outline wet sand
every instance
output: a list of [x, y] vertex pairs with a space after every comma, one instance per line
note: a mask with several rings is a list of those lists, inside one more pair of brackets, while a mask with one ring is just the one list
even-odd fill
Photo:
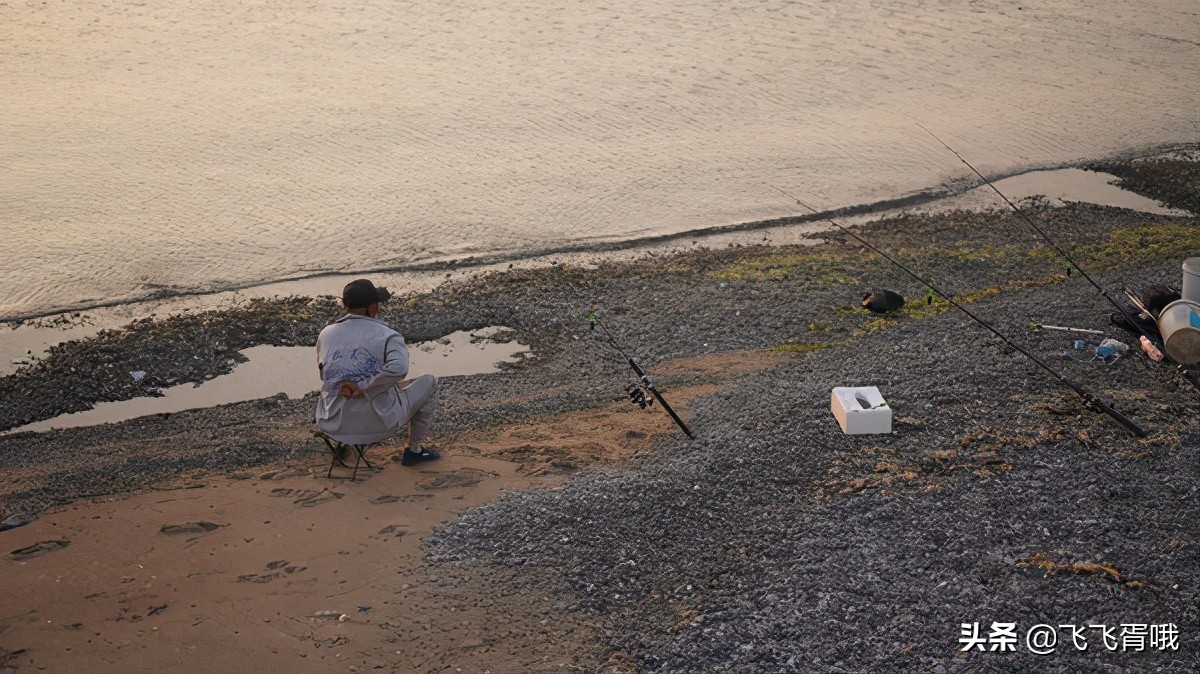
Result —
[[[434, 574], [422, 564], [421, 540], [441, 521], [510, 489], [529, 488], [533, 482], [516, 474], [516, 463], [455, 456], [420, 470], [408, 470], [379, 455], [384, 472], [355, 482], [325, 480], [324, 469], [266, 471], [272, 477], [243, 480], [210, 479], [58, 511], [4, 537], [6, 584], [0, 662], [9, 667], [77, 672], [84, 661], [93, 672], [283, 671], [304, 672], [369, 670], [438, 671], [457, 666], [473, 671], [561, 670], [571, 664], [568, 648], [539, 654], [538, 624], [549, 612], [550, 599], [534, 596], [491, 596], [485, 580]], [[515, 653], [489, 648], [503, 636], [523, 629], [531, 632]]]
[[[357, 481], [346, 480], [352, 471], [336, 466], [333, 480], [326, 478], [327, 464], [313, 456], [232, 479], [208, 475], [174, 480], [138, 494], [82, 502], [45, 514], [30, 525], [1, 534], [7, 587], [0, 619], [0, 666], [70, 672], [86, 661], [93, 672], [286, 671], [303, 672], [391, 670], [421, 672], [537, 672], [594, 671], [600, 666], [597, 636], [580, 617], [563, 614], [560, 601], [549, 593], [509, 592], [496, 582], [508, 575], [498, 571], [443, 569], [426, 564], [422, 542], [436, 526], [509, 490], [560, 488], [565, 470], [613, 465], [648, 451], [657, 436], [675, 431], [664, 413], [630, 415], [623, 404], [552, 416], [534, 422], [439, 437], [447, 457], [415, 469], [399, 466], [395, 447], [379, 447], [368, 454], [380, 471], [360, 470]], [[748, 371], [779, 361], [781, 355], [751, 354], [736, 358], [674, 363], [675, 370]], [[681, 406], [716, 387], [676, 390], [671, 397]]]

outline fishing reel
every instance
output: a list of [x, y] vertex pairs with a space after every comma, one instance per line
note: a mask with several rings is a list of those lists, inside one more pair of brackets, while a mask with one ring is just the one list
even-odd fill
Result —
[[640, 385], [636, 383], [630, 383], [624, 388], [632, 403], [638, 405], [642, 410], [646, 409], [654, 404], [654, 399], [648, 396], [644, 388]]
[[605, 340], [617, 351], [623, 356], [635, 373], [642, 380], [630, 383], [624, 389], [632, 403], [644, 410], [652, 406], [657, 399], [663, 409], [689, 438], [694, 438], [693, 434], [686, 424], [673, 409], [647, 376], [645, 371], [641, 367], [626, 351], [599, 317], [596, 310], [592, 309], [587, 315], [587, 319], [590, 325], [590, 331], [594, 331], [599, 326]]

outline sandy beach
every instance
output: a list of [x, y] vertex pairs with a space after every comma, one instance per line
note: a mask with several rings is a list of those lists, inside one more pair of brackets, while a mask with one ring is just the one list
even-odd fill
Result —
[[[825, 232], [821, 246], [737, 246], [483, 274], [399, 297], [383, 317], [415, 340], [493, 325], [510, 327], [533, 355], [491, 374], [445, 379], [437, 439], [446, 458], [415, 470], [398, 465], [393, 444], [371, 450], [382, 470], [355, 481], [326, 478], [327, 456], [309, 433], [313, 400], [283, 396], [90, 427], [0, 436], [0, 516], [24, 525], [0, 533], [6, 579], [0, 598], [0, 664], [21, 671], [181, 672], [220, 667], [228, 671], [612, 672], [1194, 671], [1200, 662], [1200, 421], [1196, 392], [1177, 372], [1131, 353], [1109, 365], [1073, 351], [1071, 336], [1028, 328], [1031, 322], [1080, 327], [1132, 343], [1109, 319], [1110, 308], [1009, 211], [990, 210], [903, 216], [863, 225], [864, 236], [932, 277], [1015, 341], [1130, 416], [1148, 435], [1134, 437], [944, 304], [923, 302], [924, 289], [841, 234]], [[3, 379], [0, 408], [6, 428], [110, 399], [146, 394], [127, 377], [150, 349], [156, 387], [212, 378], [233, 367], [235, 350], [256, 344], [308, 344], [338, 309], [329, 297], [258, 299], [241, 307], [154, 318], [63, 345]], [[1179, 263], [1200, 248], [1197, 218], [1077, 203], [1053, 206], [1028, 200], [1024, 206], [1104, 284], [1179, 282]], [[1108, 648], [1094, 629], [1086, 652], [1062, 635], [1054, 653], [961, 651], [961, 623], [1174, 625], [1173, 647]], [[1184, 152], [1103, 166], [1130, 189], [1190, 214], [1199, 210], [1197, 163]], [[696, 431], [689, 441], [658, 408], [642, 411], [623, 398], [631, 373], [620, 354], [597, 338], [585, 316], [596, 307]], [[844, 437], [829, 412], [830, 387], [877, 384], [896, 413], [892, 435]], [[881, 317], [856, 308], [862, 290], [890, 287], [910, 299], [903, 312]]]
[[[560, 613], [562, 602], [549, 591], [505, 589], [497, 583], [518, 573], [531, 579], [541, 572], [474, 571], [427, 566], [422, 541], [440, 524], [509, 490], [560, 489], [567, 472], [626, 461], [649, 450], [657, 436], [670, 432], [658, 415], [629, 415], [623, 403], [592, 410], [544, 416], [536, 422], [442, 436], [452, 456], [420, 470], [401, 469], [395, 447], [379, 447], [368, 455], [380, 472], [366, 471], [350, 482], [351, 471], [337, 466], [334, 480], [327, 478], [327, 466], [311, 453], [271, 469], [246, 471], [194, 471], [190, 477], [159, 481], [135, 494], [95, 498], [52, 511], [28, 525], [5, 533], [7, 574], [0, 660], [7, 669], [65, 671], [125, 672], [280, 669], [291, 671], [398, 671], [551, 672], [595, 670], [604, 655], [591, 625]], [[783, 359], [780, 354], [765, 353], [674, 364], [675, 368], [739, 372]], [[717, 386], [677, 389], [671, 397], [683, 405]]]
[[5, 666], [25, 670], [120, 672], [223, 670], [350, 671], [565, 671], [578, 660], [570, 651], [594, 649], [594, 637], [583, 624], [570, 626], [556, 619], [551, 640], [545, 618], [553, 612], [554, 599], [534, 593], [504, 593], [471, 573], [439, 573], [424, 566], [420, 542], [438, 522], [510, 489], [530, 487], [535, 481], [515, 475], [513, 462], [454, 456], [428, 472], [391, 470], [370, 480], [335, 483], [316, 479], [306, 471], [269, 471], [247, 480], [207, 479], [60, 511], [5, 538], [23, 551], [8, 555], [5, 607], [25, 609], [5, 617], [4, 637], [9, 644], [30, 644], [28, 651], [9, 645], [3, 653]]

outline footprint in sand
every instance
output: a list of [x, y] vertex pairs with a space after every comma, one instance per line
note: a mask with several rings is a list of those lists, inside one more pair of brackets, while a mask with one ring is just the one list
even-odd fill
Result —
[[271, 497], [296, 498], [303, 498], [320, 493], [316, 490], [304, 489], [296, 489], [280, 487], [271, 489], [269, 493]]
[[387, 504], [399, 502], [408, 502], [425, 499], [433, 498], [434, 495], [426, 494], [394, 495], [387, 494], [374, 497], [369, 503], [378, 505], [383, 504]]
[[67, 547], [70, 544], [68, 540], [61, 539], [41, 541], [32, 545], [12, 551], [7, 557], [15, 561], [23, 561], [34, 558], [47, 553]]
[[439, 474], [423, 481], [418, 484], [419, 488], [430, 490], [473, 486], [478, 484], [485, 478], [498, 476], [498, 473], [472, 468], [462, 468], [453, 472]]
[[238, 575], [237, 582], [268, 583], [286, 575], [290, 575], [304, 571], [308, 568], [307, 567], [289, 564], [288, 560], [278, 560], [267, 563], [265, 572]]
[[409, 532], [406, 524], [391, 524], [383, 528], [375, 535], [370, 537], [382, 540], [389, 538], [401, 539]]
[[280, 480], [292, 477], [299, 477], [308, 475], [310, 471], [302, 469], [284, 469], [282, 470], [274, 470], [263, 473], [258, 476], [258, 480]]
[[218, 524], [206, 521], [201, 521], [197, 522], [190, 522], [182, 524], [175, 524], [163, 525], [160, 529], [160, 533], [169, 535], [180, 534], [200, 534], [210, 532], [225, 525]]
[[284, 497], [293, 499], [293, 503], [305, 507], [313, 507], [323, 503], [342, 498], [344, 494], [325, 489], [319, 491], [306, 489], [275, 488], [270, 491], [270, 495], [274, 497]]

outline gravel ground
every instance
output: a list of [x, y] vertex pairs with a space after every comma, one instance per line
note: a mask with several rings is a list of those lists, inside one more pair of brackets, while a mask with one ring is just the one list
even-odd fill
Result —
[[1173, 150], [1160, 155], [1134, 161], [1102, 162], [1088, 167], [1094, 170], [1111, 173], [1120, 177], [1119, 186], [1155, 199], [1169, 206], [1200, 214], [1200, 191], [1196, 187], [1200, 182], [1200, 152], [1193, 147]]
[[[385, 314], [412, 342], [488, 325], [508, 325], [535, 350], [532, 360], [502, 373], [445, 381], [441, 430], [477, 429], [617, 400], [631, 374], [619, 355], [589, 332], [584, 316], [595, 306], [644, 364], [730, 350], [781, 347], [798, 355], [783, 365], [727, 381], [729, 389], [691, 404], [697, 441], [671, 438], [624, 470], [579, 472], [562, 490], [513, 494], [444, 528], [430, 541], [433, 560], [464, 566], [534, 566], [560, 578], [561, 604], [602, 625], [615, 658], [648, 671], [1194, 671], [1200, 662], [1197, 393], [1170, 370], [1131, 354], [1110, 366], [1065, 354], [1072, 337], [1026, 329], [1029, 321], [1109, 330], [1108, 309], [1090, 287], [1064, 270], [1017, 218], [1005, 213], [954, 213], [880, 221], [864, 228], [871, 241], [925, 272], [1025, 346], [1097, 392], [1152, 433], [1137, 441], [1105, 416], [1083, 410], [1076, 397], [957, 313], [919, 300], [924, 289], [837, 234], [817, 248], [749, 247], [565, 267], [484, 275], [399, 300]], [[89, 428], [0, 436], [0, 515], [30, 515], [86, 495], [119, 493], [194, 474], [252, 475], [253, 467], [312, 460], [321, 450], [307, 434], [313, 401], [275, 398]], [[337, 310], [332, 298], [286, 298], [249, 304], [241, 310], [150, 320], [56, 348], [44, 359], [0, 381], [0, 428], [147, 392], [126, 382], [129, 370], [146, 369], [150, 388], [201, 380], [229, 371], [240, 349], [257, 344], [309, 344]], [[1194, 218], [1165, 218], [1109, 208], [1074, 205], [1038, 213], [1041, 222], [1112, 290], [1129, 281], [1179, 281], [1179, 259], [1200, 250], [1200, 228]], [[957, 655], [959, 623], [1176, 623], [1181, 650], [1162, 653], [1073, 652], [1037, 659], [1028, 652]], [[894, 435], [856, 438], [841, 436], [827, 409], [831, 386], [878, 384], [897, 413]], [[854, 309], [860, 291], [889, 286], [911, 298], [905, 313], [885, 319]], [[1196, 184], [1160, 179], [1154, 189], [1181, 204], [1195, 198]], [[1050, 572], [1053, 563], [1110, 564], [1109, 572]], [[704, 377], [679, 375], [658, 381], [665, 391]]]
[[[1127, 357], [1111, 366], [1061, 359], [1055, 362], [1132, 415], [1153, 434], [1138, 442], [1103, 415], [1081, 411], [1074, 396], [954, 314], [944, 314], [743, 378], [733, 389], [693, 405], [699, 441], [674, 440], [640, 468], [580, 477], [564, 489], [512, 495], [447, 527], [431, 542], [436, 560], [558, 568], [574, 608], [591, 612], [616, 635], [612, 643], [647, 671], [1013, 671], [1194, 671], [1200, 651], [1198, 497], [1196, 392], [1176, 378]], [[956, 657], [959, 623], [1046, 623], [1175, 622], [1183, 635], [1179, 652], [1134, 654], [1062, 652], [1048, 659], [1020, 652]], [[1009, 333], [1020, 333], [1026, 316], [1047, 311], [1066, 324], [1103, 328], [1107, 317], [1097, 312], [1081, 282], [981, 300], [976, 307]], [[827, 410], [830, 387], [879, 384], [899, 417], [894, 436], [851, 438], [841, 435]], [[1100, 562], [1155, 590], [1066, 573], [1046, 578], [1044, 570], [1021, 563], [1041, 555], [1062, 563]], [[1066, 339], [1042, 333], [1025, 340], [1053, 362]], [[1175, 265], [1146, 270], [1167, 279]]]

